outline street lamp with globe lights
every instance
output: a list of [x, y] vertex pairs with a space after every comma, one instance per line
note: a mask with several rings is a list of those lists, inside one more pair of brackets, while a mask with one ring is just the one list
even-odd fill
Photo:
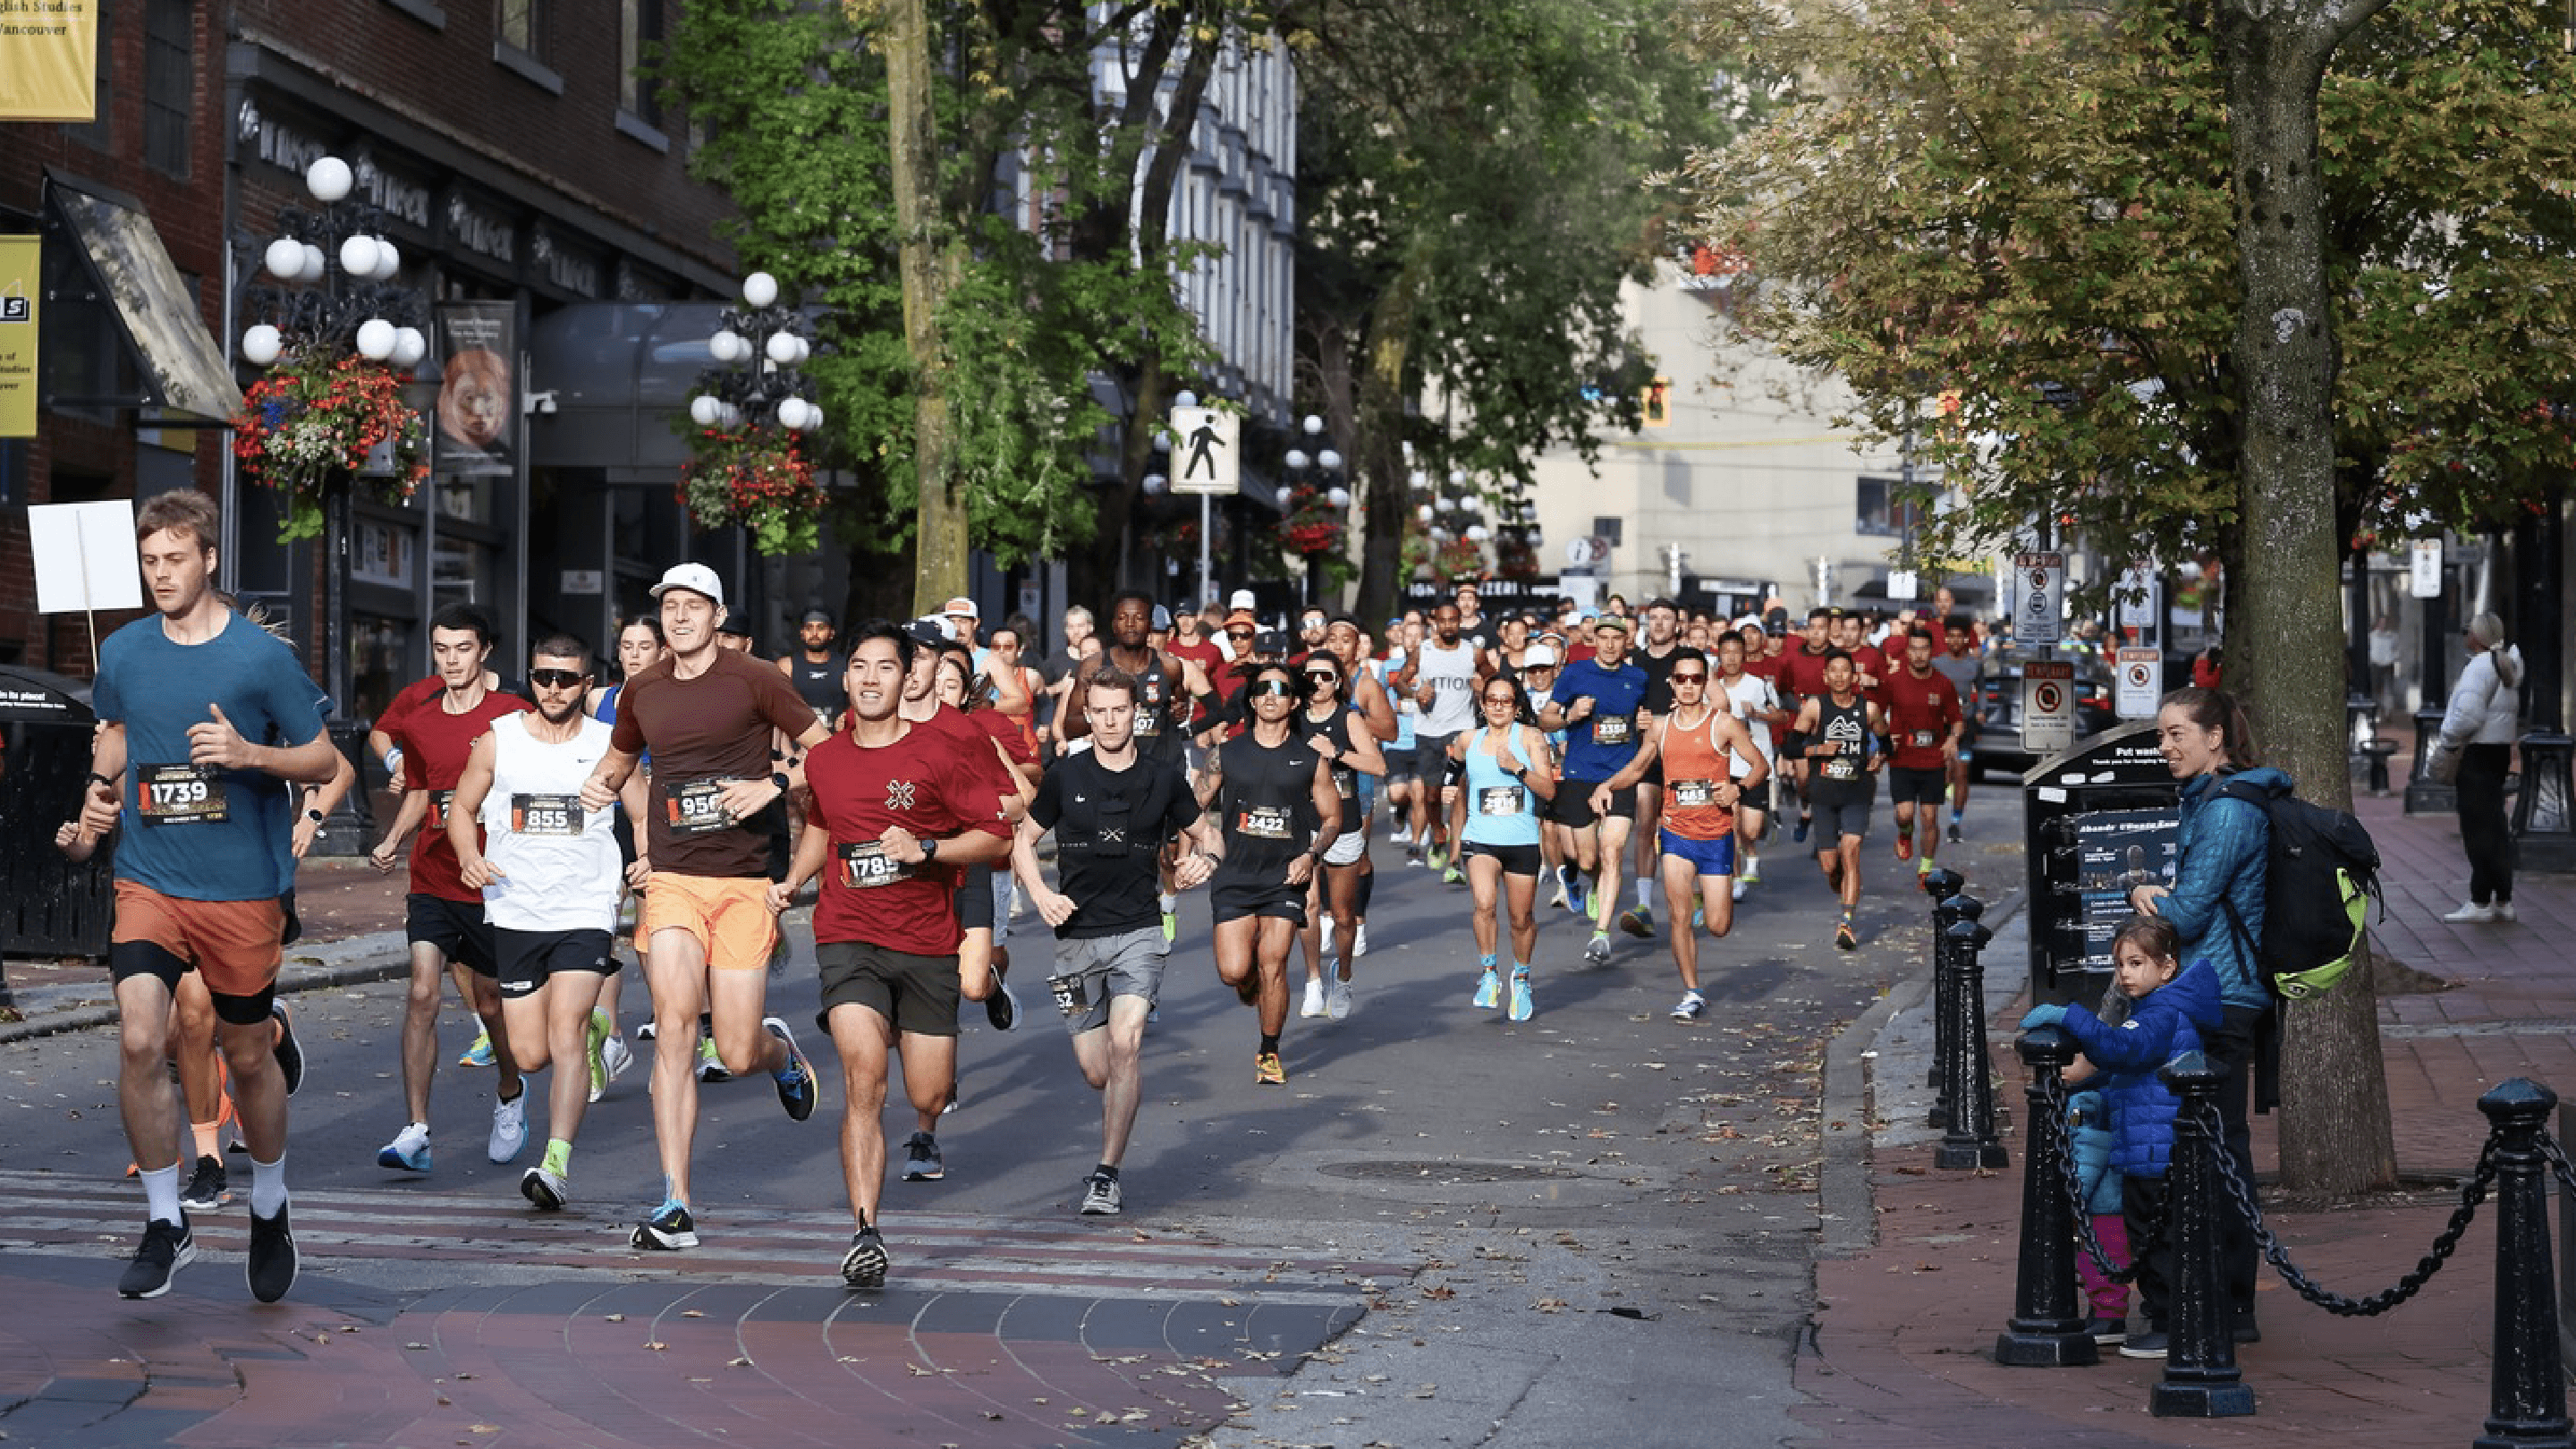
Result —
[[809, 399], [814, 386], [802, 366], [813, 356], [810, 321], [800, 309], [781, 302], [781, 287], [773, 274], [756, 270], [742, 281], [740, 305], [726, 307], [706, 345], [714, 365], [700, 373], [686, 411], [693, 426], [691, 462], [683, 469], [682, 490], [693, 519], [707, 529], [742, 524], [753, 546], [766, 556], [809, 552], [817, 541], [822, 495], [811, 462], [800, 449], [801, 438], [825, 425], [825, 411]]
[[[1283, 533], [1290, 548], [1304, 558], [1306, 572], [1304, 600], [1310, 605], [1322, 601], [1324, 562], [1342, 541], [1351, 495], [1341, 483], [1344, 456], [1327, 445], [1310, 454], [1303, 448], [1289, 448], [1282, 459], [1290, 484], [1292, 501]], [[1306, 440], [1321, 443], [1325, 428], [1322, 417], [1309, 414], [1303, 418], [1301, 428]]]

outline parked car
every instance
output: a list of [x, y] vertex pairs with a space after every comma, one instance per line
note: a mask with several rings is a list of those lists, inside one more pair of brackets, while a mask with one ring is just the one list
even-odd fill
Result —
[[[2044, 758], [2024, 743], [2020, 726], [2024, 665], [2031, 656], [2017, 651], [1988, 660], [1976, 686], [1978, 696], [1973, 713], [1980, 729], [1974, 744], [1973, 765], [1979, 778], [2004, 772], [2017, 777]], [[2074, 655], [2075, 733], [2078, 740], [2119, 724], [2112, 697], [2112, 681], [2107, 670], [2096, 657]]]

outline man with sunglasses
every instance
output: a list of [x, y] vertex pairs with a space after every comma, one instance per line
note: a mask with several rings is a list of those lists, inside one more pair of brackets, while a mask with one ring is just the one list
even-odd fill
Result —
[[1659, 833], [1659, 871], [1672, 927], [1668, 937], [1685, 992], [1671, 1012], [1675, 1020], [1694, 1021], [1706, 1010], [1699, 980], [1697, 930], [1691, 925], [1695, 903], [1712, 937], [1722, 939], [1732, 928], [1735, 808], [1749, 789], [1757, 789], [1768, 779], [1768, 764], [1743, 725], [1711, 689], [1711, 666], [1702, 652], [1684, 645], [1673, 652], [1668, 678], [1673, 707], [1649, 725], [1634, 759], [1594, 790], [1594, 809], [1607, 811], [1614, 791], [1638, 781], [1658, 760], [1663, 764], [1669, 798]]
[[[587, 646], [559, 633], [539, 641], [532, 651], [529, 682], [536, 708], [499, 718], [476, 740], [455, 788], [445, 828], [464, 884], [481, 892], [493, 934], [505, 1035], [495, 1035], [522, 1074], [550, 1068], [548, 1138], [541, 1161], [522, 1176], [520, 1193], [542, 1211], [559, 1211], [569, 1199], [569, 1156], [589, 1099], [590, 1061], [605, 1041], [606, 1021], [593, 1015], [604, 988], [621, 966], [611, 947], [622, 875], [641, 881], [644, 871], [625, 869], [608, 809], [586, 810], [578, 799], [581, 785], [608, 747], [612, 727], [583, 711], [591, 676]], [[620, 804], [633, 815], [644, 809], [643, 781], [631, 775], [620, 792]]]
[[1218, 747], [1198, 785], [1198, 803], [1218, 817], [1221, 855], [1211, 882], [1217, 973], [1245, 1005], [1256, 1006], [1260, 1023], [1254, 1080], [1260, 1085], [1286, 1084], [1278, 1046], [1288, 1011], [1286, 964], [1290, 945], [1304, 922], [1308, 884], [1341, 828], [1341, 803], [1330, 773], [1335, 759], [1292, 726], [1303, 679], [1285, 662], [1263, 662], [1252, 668], [1245, 689], [1253, 720], [1250, 730]]
[[[1377, 743], [1350, 708], [1342, 663], [1330, 652], [1316, 651], [1297, 662], [1306, 690], [1293, 726], [1332, 761], [1331, 773], [1345, 824], [1325, 857], [1310, 900], [1310, 912], [1321, 921], [1310, 920], [1302, 933], [1308, 970], [1302, 1016], [1344, 1020], [1352, 1006], [1352, 969], [1358, 953], [1357, 936], [1366, 907], [1361, 890], [1367, 841], [1361, 782], [1375, 778], [1385, 768]], [[1326, 966], [1333, 966], [1328, 986]]]

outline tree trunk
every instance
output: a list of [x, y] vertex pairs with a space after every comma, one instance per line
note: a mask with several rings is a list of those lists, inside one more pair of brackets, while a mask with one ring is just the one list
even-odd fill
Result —
[[914, 367], [917, 510], [913, 612], [924, 615], [937, 612], [946, 599], [964, 591], [968, 575], [969, 532], [965, 504], [952, 476], [948, 362], [940, 336], [939, 311], [962, 266], [962, 258], [941, 244], [937, 222], [937, 139], [932, 86], [931, 39], [925, 0], [889, 0], [885, 41], [889, 76], [890, 148], [898, 226], [905, 336]]
[[1358, 511], [1364, 533], [1360, 544], [1357, 616], [1366, 628], [1377, 629], [1398, 612], [1403, 538], [1410, 495], [1403, 448], [1407, 359], [1417, 308], [1426, 282], [1427, 263], [1417, 251], [1384, 289], [1369, 318], [1365, 354], [1358, 381], [1352, 478], [1360, 496]]
[[[2298, 780], [2303, 798], [2343, 809], [2350, 804], [2343, 703], [2345, 692], [2337, 570], [2333, 388], [2337, 358], [2322, 246], [2317, 104], [2322, 73], [2335, 47], [2386, 0], [2349, 0], [2337, 6], [2273, 0], [2225, 0], [2219, 17], [2228, 77], [2242, 305], [2236, 341], [2243, 439], [2240, 492], [2244, 569], [2230, 585], [2226, 677], [2244, 696], [2266, 758]], [[2285, 1006], [2280, 1139], [2282, 1186], [2293, 1193], [2341, 1195], [2394, 1186], [2396, 1166], [2371, 974], [2364, 963], [2323, 999]]]

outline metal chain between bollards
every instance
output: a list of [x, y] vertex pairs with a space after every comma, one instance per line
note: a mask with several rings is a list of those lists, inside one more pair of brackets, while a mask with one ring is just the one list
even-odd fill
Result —
[[[2268, 1228], [2247, 1182], [2224, 1145], [2224, 1129], [2214, 1104], [2202, 1104], [2202, 1125], [2212, 1144], [2220, 1179], [2237, 1208], [2244, 1214], [2265, 1257], [2293, 1289], [2310, 1302], [2341, 1316], [2375, 1316], [2400, 1305], [2416, 1294], [2450, 1258], [2497, 1176], [2495, 1156], [2502, 1134], [2492, 1131], [2481, 1150], [2472, 1180], [2462, 1186], [2462, 1201], [2417, 1266], [2391, 1287], [2364, 1298], [2349, 1298], [2316, 1285], [2291, 1261], [2288, 1250]], [[2542, 1139], [2565, 1175], [2564, 1159], [2554, 1157], [2555, 1147]]]
[[[2141, 1268], [2135, 1258], [2126, 1269], [2114, 1267], [2094, 1228], [2074, 1152], [2073, 1127], [2067, 1112], [2068, 1095], [2064, 1082], [2052, 1071], [2043, 1076], [2040, 1083], [2056, 1140], [2060, 1185], [2067, 1197], [2080, 1246], [2096, 1267], [2111, 1282], [2125, 1285], [2134, 1282]], [[2155, 1237], [2162, 1238], [2165, 1224], [2160, 1217], [2149, 1224]]]
[[2543, 1131], [2537, 1134], [2536, 1141], [2538, 1149], [2549, 1163], [2559, 1181], [2572, 1197], [2576, 1197], [2576, 1166], [2572, 1166], [2563, 1149], [2549, 1133]]

